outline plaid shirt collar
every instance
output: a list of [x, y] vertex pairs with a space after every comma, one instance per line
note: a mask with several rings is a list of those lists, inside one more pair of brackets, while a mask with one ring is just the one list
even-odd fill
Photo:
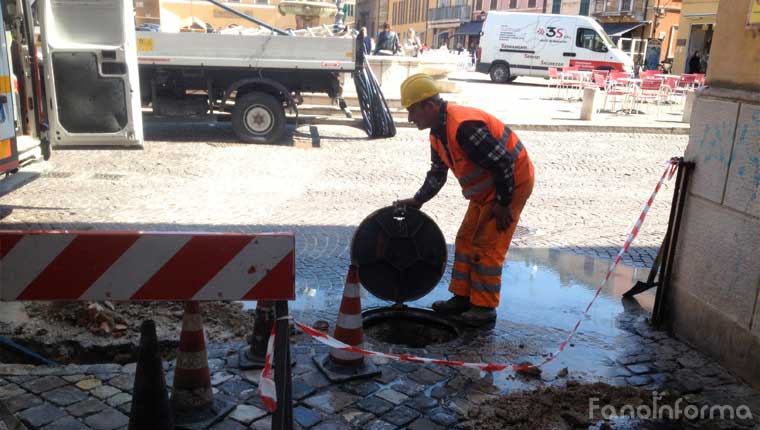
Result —
[[447, 108], [448, 102], [445, 101], [441, 103], [440, 108], [439, 119], [438, 124], [431, 128], [431, 134], [436, 137], [440, 140], [447, 146], [446, 132], [447, 112]]

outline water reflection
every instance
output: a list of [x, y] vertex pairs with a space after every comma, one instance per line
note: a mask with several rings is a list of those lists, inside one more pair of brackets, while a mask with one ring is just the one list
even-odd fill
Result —
[[[503, 275], [501, 303], [498, 310], [499, 318], [518, 323], [535, 324], [565, 330], [569, 329], [582, 314], [608, 270], [611, 260], [591, 257], [549, 248], [517, 248], [510, 250]], [[620, 296], [640, 280], [646, 280], [649, 270], [619, 265], [609, 280], [581, 326], [581, 332], [591, 332], [614, 336], [620, 332], [615, 326], [615, 319], [621, 313], [635, 311], [651, 311], [654, 300], [654, 290], [638, 295], [635, 300], [622, 301]], [[343, 286], [342, 282], [327, 282], [312, 275], [308, 277], [299, 277], [297, 281], [297, 300], [290, 305], [294, 313], [303, 310], [337, 312], [340, 303]], [[433, 291], [426, 296], [409, 304], [419, 307], [429, 307], [433, 301], [450, 297], [447, 288], [451, 268], [449, 266], [445, 277]], [[362, 302], [364, 309], [390, 305], [363, 291]], [[251, 308], [255, 306], [255, 302], [247, 302], [246, 307]]]

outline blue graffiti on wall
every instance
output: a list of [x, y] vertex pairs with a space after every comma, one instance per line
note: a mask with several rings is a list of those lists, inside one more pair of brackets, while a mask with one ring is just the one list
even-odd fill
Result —
[[751, 116], [751, 120], [744, 123], [738, 124], [737, 137], [735, 147], [732, 156], [732, 163], [736, 163], [738, 176], [749, 181], [753, 188], [751, 199], [753, 201], [757, 199], [760, 188], [760, 108], [754, 110]]

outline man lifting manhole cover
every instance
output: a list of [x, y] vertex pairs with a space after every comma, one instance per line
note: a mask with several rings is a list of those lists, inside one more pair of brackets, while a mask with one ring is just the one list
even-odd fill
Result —
[[500, 297], [502, 267], [522, 210], [531, 194], [534, 183], [534, 168], [526, 150], [516, 134], [495, 117], [479, 109], [449, 104], [440, 97], [438, 88], [432, 78], [425, 74], [414, 74], [401, 84], [401, 103], [408, 111], [408, 119], [421, 130], [430, 129], [431, 153], [431, 167], [422, 186], [413, 198], [403, 199], [396, 203], [418, 209], [437, 194], [445, 183], [448, 170], [452, 170], [461, 185], [464, 197], [469, 200], [469, 206], [456, 237], [454, 264], [449, 289], [454, 295], [449, 300], [433, 302], [432, 310], [445, 315], [459, 315], [464, 323], [475, 327], [494, 322]]

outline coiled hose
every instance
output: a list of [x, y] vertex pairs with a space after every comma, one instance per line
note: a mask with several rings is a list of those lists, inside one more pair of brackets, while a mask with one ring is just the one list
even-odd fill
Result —
[[353, 75], [359, 103], [363, 119], [365, 130], [370, 137], [381, 138], [393, 137], [397, 133], [392, 115], [379, 85], [365, 57], [363, 38], [360, 34], [357, 38], [357, 54], [356, 69]]

